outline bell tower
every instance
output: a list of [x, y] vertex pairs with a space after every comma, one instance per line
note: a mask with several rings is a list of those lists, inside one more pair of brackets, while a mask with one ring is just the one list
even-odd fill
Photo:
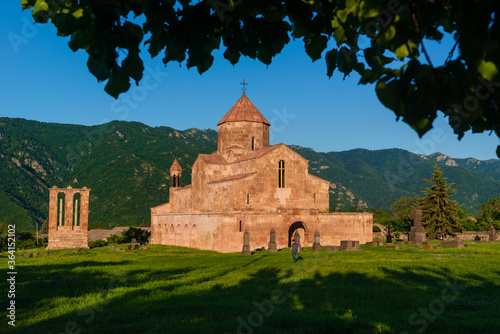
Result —
[[181, 181], [182, 169], [176, 158], [175, 158], [170, 168], [170, 187], [175, 188], [180, 188], [181, 186]]

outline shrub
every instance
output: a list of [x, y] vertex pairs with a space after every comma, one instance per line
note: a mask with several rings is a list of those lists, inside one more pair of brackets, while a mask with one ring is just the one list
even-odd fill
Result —
[[139, 228], [130, 227], [129, 229], [122, 232], [122, 236], [126, 241], [124, 242], [131, 242], [133, 238], [134, 239], [143, 241], [147, 241], [151, 233], [149, 231], [143, 230]]
[[129, 242], [125, 240], [127, 239], [126, 238], [112, 234], [110, 237], [107, 238], [107, 243], [109, 244], [116, 243], [114, 244], [119, 244]]
[[108, 242], [103, 240], [96, 240], [88, 243], [88, 247], [91, 248], [103, 247], [108, 245]]

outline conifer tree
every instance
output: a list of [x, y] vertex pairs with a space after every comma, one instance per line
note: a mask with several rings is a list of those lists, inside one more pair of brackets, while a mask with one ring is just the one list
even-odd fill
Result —
[[440, 238], [449, 235], [455, 235], [455, 232], [461, 232], [461, 227], [459, 220], [459, 207], [457, 202], [449, 199], [457, 191], [451, 188], [454, 183], [446, 183], [446, 177], [443, 177], [443, 172], [435, 165], [432, 179], [425, 179], [426, 182], [432, 183], [432, 186], [423, 191], [427, 195], [422, 199], [421, 208], [423, 212], [422, 222], [430, 238]]

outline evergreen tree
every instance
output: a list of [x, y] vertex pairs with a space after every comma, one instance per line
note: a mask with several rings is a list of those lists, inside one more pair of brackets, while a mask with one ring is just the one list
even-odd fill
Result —
[[48, 234], [49, 230], [49, 221], [50, 220], [46, 219], [41, 227], [39, 231], [40, 234]]
[[478, 216], [478, 220], [479, 230], [489, 230], [492, 224], [496, 229], [500, 229], [500, 196], [491, 198], [487, 203], [482, 204], [480, 207], [480, 211]]
[[432, 184], [432, 186], [423, 191], [427, 195], [422, 199], [421, 208], [423, 212], [422, 222], [430, 238], [440, 238], [449, 235], [455, 235], [455, 232], [461, 232], [461, 225], [459, 221], [459, 216], [460, 210], [457, 202], [449, 199], [457, 191], [451, 188], [452, 183], [446, 183], [446, 177], [443, 177], [443, 173], [435, 164], [433, 178], [424, 180]]

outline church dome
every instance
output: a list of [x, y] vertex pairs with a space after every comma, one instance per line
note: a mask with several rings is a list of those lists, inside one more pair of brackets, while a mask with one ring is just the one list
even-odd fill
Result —
[[226, 114], [217, 124], [219, 126], [227, 122], [251, 122], [262, 123], [270, 126], [269, 122], [259, 111], [247, 97], [244, 92], [241, 97]]

